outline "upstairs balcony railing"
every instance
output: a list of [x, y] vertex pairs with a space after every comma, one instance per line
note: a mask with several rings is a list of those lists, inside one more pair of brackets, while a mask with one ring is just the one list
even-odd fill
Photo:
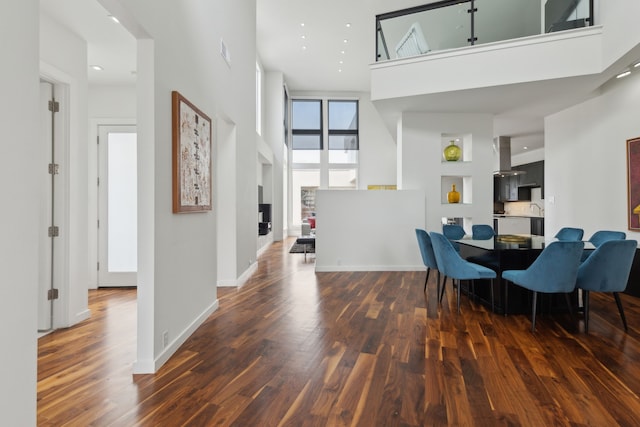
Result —
[[446, 0], [376, 16], [376, 61], [386, 60], [426, 54], [431, 52], [518, 38], [594, 25], [593, 0]]

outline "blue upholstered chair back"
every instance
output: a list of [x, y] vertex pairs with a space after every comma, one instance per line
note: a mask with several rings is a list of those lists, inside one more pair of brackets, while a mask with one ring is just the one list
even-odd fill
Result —
[[544, 248], [542, 252], [531, 265], [528, 269], [520, 271], [516, 271], [514, 276], [510, 270], [503, 273], [503, 277], [527, 288], [538, 292], [551, 293], [572, 292], [575, 288], [578, 268], [584, 245], [583, 241], [554, 241]]
[[463, 238], [466, 234], [464, 229], [462, 226], [454, 224], [443, 224], [443, 234], [447, 239], [454, 240], [458, 240]]
[[472, 225], [472, 238], [476, 240], [488, 240], [494, 237], [495, 235], [494, 229], [490, 225], [484, 224]]
[[602, 243], [580, 266], [578, 270], [577, 281], [577, 287], [588, 291], [611, 292], [621, 292], [626, 289], [628, 278], [637, 246], [637, 241], [633, 240], [611, 240]]
[[584, 234], [584, 230], [579, 228], [563, 227], [565, 228], [561, 228], [555, 236], [555, 238], [561, 241], [578, 241], [582, 240]]
[[415, 231], [424, 265], [429, 268], [438, 269], [437, 261], [432, 247], [431, 239], [426, 231], [422, 229], [416, 229]]
[[459, 279], [463, 280], [468, 279], [479, 278], [478, 271], [472, 264], [463, 259], [455, 249], [450, 241], [442, 233], [430, 232], [431, 240], [439, 269], [444, 275], [453, 279]]
[[614, 240], [626, 240], [626, 233], [620, 231], [598, 230], [590, 237], [589, 242], [593, 244], [595, 247], [599, 247], [603, 243], [607, 241]]

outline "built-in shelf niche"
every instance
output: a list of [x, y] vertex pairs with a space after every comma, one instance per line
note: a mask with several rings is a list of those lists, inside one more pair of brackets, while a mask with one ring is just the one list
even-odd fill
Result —
[[462, 150], [462, 154], [461, 159], [455, 162], [446, 161], [443, 154], [441, 161], [444, 163], [454, 164], [460, 162], [472, 162], [472, 134], [466, 134], [441, 133], [441, 153], [443, 153], [445, 148], [450, 145], [451, 141], [455, 141], [455, 144], [459, 146]]
[[[467, 176], [443, 175], [441, 178], [441, 204], [449, 204], [448, 199], [448, 193], [452, 190], [452, 185], [456, 185], [456, 189], [460, 194], [460, 204], [472, 204], [472, 176]], [[454, 206], [458, 204], [450, 204]]]

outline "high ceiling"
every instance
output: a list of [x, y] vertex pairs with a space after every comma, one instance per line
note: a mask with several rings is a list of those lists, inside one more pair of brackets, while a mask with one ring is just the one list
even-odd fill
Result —
[[[324, 0], [320, 2], [307, 0], [256, 0], [257, 6], [256, 35], [259, 58], [265, 69], [283, 71], [290, 92], [318, 92], [322, 91], [368, 92], [370, 88], [370, 65], [375, 59], [375, 15], [428, 3], [424, 0], [396, 0], [392, 4], [385, 0]], [[543, 84], [526, 84], [509, 87], [491, 88], [417, 97], [399, 102], [386, 102], [376, 104], [388, 121], [401, 110], [428, 111], [425, 105], [447, 106], [446, 111], [487, 112], [496, 114], [495, 133], [512, 137], [512, 154], [522, 152], [525, 145], [532, 149], [544, 146], [543, 117], [569, 103], [589, 96], [578, 79], [570, 82], [550, 82]], [[40, 0], [42, 12], [88, 41], [88, 64], [103, 66], [103, 71], [89, 70], [89, 81], [93, 84], [135, 83], [136, 40], [120, 25], [109, 19], [109, 14], [97, 0]], [[538, 102], [544, 94], [545, 102]]]

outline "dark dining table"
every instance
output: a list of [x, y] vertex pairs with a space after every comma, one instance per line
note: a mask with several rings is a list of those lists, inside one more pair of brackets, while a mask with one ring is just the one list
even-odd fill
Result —
[[[505, 314], [506, 293], [504, 289], [507, 285], [501, 277], [502, 272], [508, 270], [519, 270], [528, 268], [536, 259], [548, 243], [543, 236], [523, 234], [510, 234], [506, 235], [498, 235], [488, 240], [480, 240], [465, 238], [454, 241], [459, 244], [461, 256], [469, 261], [491, 268], [497, 273], [497, 278], [493, 283], [494, 289], [495, 311]], [[508, 299], [508, 310], [510, 314], [531, 312], [531, 291], [513, 284], [509, 284]], [[491, 307], [490, 289], [491, 283], [487, 281], [486, 286], [477, 284], [473, 295], [467, 283], [466, 288], [470, 296]], [[568, 310], [564, 296], [557, 297], [550, 294], [545, 299], [543, 305], [546, 310], [553, 311], [564, 311]], [[585, 250], [592, 250], [593, 246], [589, 243], [585, 243]]]

